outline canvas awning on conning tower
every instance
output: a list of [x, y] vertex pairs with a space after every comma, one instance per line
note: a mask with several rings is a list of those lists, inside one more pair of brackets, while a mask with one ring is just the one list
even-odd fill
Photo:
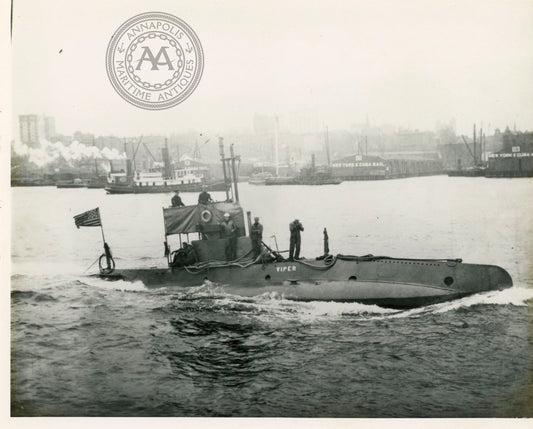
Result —
[[[163, 208], [165, 235], [194, 233], [195, 232], [202, 232], [202, 226], [216, 225], [222, 222], [224, 213], [229, 213], [235, 225], [241, 233], [240, 235], [244, 235], [245, 227], [243, 210], [239, 203], [225, 202], [218, 202], [206, 205], [199, 204], [195, 206], [175, 207]], [[206, 214], [207, 210], [211, 215]]]

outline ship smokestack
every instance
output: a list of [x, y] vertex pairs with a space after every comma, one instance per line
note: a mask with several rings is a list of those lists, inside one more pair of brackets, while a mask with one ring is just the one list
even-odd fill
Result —
[[126, 162], [126, 174], [128, 178], [129, 178], [133, 177], [132, 162], [130, 159], [127, 159]]
[[165, 137], [165, 145], [166, 146], [161, 149], [163, 162], [164, 163], [163, 178], [166, 179], [170, 179], [171, 177], [171, 166], [167, 139]]

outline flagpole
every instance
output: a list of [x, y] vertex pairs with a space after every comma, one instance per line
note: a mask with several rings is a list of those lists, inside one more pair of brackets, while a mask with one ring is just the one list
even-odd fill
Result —
[[105, 238], [104, 233], [103, 226], [100, 214], [99, 207], [97, 209], [98, 211], [98, 215], [100, 220], [100, 224], [102, 237], [103, 242], [105, 245]]
[[101, 230], [103, 243], [105, 244], [105, 238], [103, 228], [101, 224]]
[[[113, 271], [114, 269], [114, 261], [111, 252], [111, 250], [107, 243], [106, 244], [104, 233], [103, 226], [100, 214], [99, 207], [97, 207], [99, 219], [100, 219], [100, 224], [102, 236], [103, 244], [106, 260], [107, 265], [106, 269], [109, 273]], [[100, 268], [102, 271], [101, 267]]]

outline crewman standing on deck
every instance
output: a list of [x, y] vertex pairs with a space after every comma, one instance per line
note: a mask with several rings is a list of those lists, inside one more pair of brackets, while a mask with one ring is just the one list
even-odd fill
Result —
[[225, 247], [225, 256], [227, 261], [236, 260], [237, 240], [237, 229], [234, 223], [231, 219], [229, 213], [224, 213], [224, 220], [220, 224], [222, 235], [226, 240]]
[[175, 192], [175, 195], [172, 197], [171, 202], [172, 207], [181, 207], [185, 206], [181, 199], [180, 195], [179, 197], [179, 192], [177, 189]]
[[300, 255], [301, 236], [300, 232], [304, 230], [303, 226], [298, 219], [296, 219], [290, 223], [289, 227], [290, 231], [290, 244], [289, 257], [289, 261], [298, 260], [300, 259], [299, 253]]
[[259, 217], [255, 217], [254, 222], [251, 226], [250, 231], [250, 235], [252, 246], [254, 260], [261, 254], [261, 247], [263, 228], [262, 224], [259, 221]]
[[201, 204], [205, 205], [213, 201], [210, 195], [207, 191], [207, 186], [203, 185], [205, 186], [202, 186], [202, 191], [199, 196], [198, 201], [199, 204]]

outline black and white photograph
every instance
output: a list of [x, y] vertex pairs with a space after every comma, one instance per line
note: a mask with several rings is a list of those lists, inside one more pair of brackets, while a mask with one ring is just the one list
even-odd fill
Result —
[[340, 0], [318, 1], [127, 0], [123, 1], [12, 0], [2, 5], [4, 63], [2, 118], [0, 221], [4, 238], [0, 261], [4, 289], [6, 421], [15, 427], [72, 427], [71, 417], [92, 427], [124, 417], [123, 424], [251, 427], [261, 425], [322, 427], [413, 423], [468, 424], [530, 425], [533, 407], [533, 0]]

